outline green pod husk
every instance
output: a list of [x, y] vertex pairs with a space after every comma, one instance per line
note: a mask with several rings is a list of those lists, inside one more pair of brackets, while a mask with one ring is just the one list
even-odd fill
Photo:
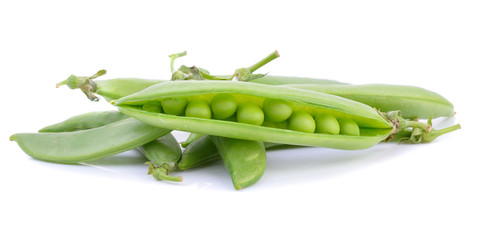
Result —
[[266, 151], [263, 142], [234, 139], [222, 137], [211, 136], [211, 138], [218, 150], [223, 162], [231, 177], [235, 189], [238, 190], [248, 187], [256, 183], [263, 175], [266, 167]]
[[143, 154], [150, 162], [149, 174], [152, 174], [156, 180], [164, 180], [180, 182], [182, 181], [182, 177], [178, 177], [169, 175], [171, 173], [176, 169], [177, 165], [181, 158], [182, 150], [179, 144], [172, 134], [169, 133], [153, 141], [139, 147], [138, 148]]
[[[214, 143], [209, 135], [204, 135], [189, 144], [184, 150], [180, 161], [177, 167], [181, 170], [185, 170], [209, 164], [217, 161], [221, 159], [217, 149]], [[277, 143], [273, 143], [265, 142], [264, 145], [267, 151], [272, 150], [276, 150], [296, 148], [302, 146], [290, 145], [286, 145]]]
[[341, 82], [334, 80], [323, 79], [311, 78], [303, 77], [283, 76], [265, 75], [261, 77], [250, 81], [250, 82], [271, 85], [275, 85], [296, 84], [331, 84], [344, 85], [348, 85], [348, 83]]
[[106, 74], [106, 70], [100, 70], [94, 75], [90, 77], [78, 76], [74, 75], [70, 75], [67, 79], [56, 84], [57, 88], [63, 85], [67, 85], [70, 89], [79, 89], [86, 95], [89, 100], [94, 101], [98, 101], [99, 99], [95, 94], [102, 96], [106, 101], [110, 101], [116, 99], [138, 92], [148, 87], [158, 83], [165, 82], [165, 80], [155, 80], [136, 78], [120, 78], [105, 80], [92, 80], [94, 79], [105, 74]]
[[63, 121], [43, 128], [38, 131], [40, 132], [70, 132], [95, 128], [103, 126], [130, 117], [124, 114], [123, 114], [116, 110], [114, 111], [90, 112], [71, 117]]
[[193, 168], [204, 165], [220, 160], [220, 156], [215, 145], [211, 140], [210, 136], [206, 135], [202, 136], [189, 144], [184, 150], [182, 154], [181, 159], [178, 164], [178, 168], [181, 170], [185, 170]]
[[100, 127], [86, 130], [71, 132], [53, 132], [31, 133], [19, 133], [15, 134], [10, 137], [10, 141], [16, 141], [23, 151], [35, 159], [58, 163], [76, 163], [90, 161], [110, 156], [133, 149], [152, 141], [170, 132], [170, 130], [154, 127], [143, 123], [133, 118], [128, 118]]
[[97, 90], [95, 93], [104, 97], [107, 102], [112, 100], [121, 98], [140, 91], [151, 86], [160, 83], [168, 81], [166, 80], [157, 80], [134, 78], [117, 78], [115, 79], [103, 80], [99, 80], [95, 81], [97, 86]]
[[[244, 82], [212, 81], [191, 81], [176, 81], [157, 84], [142, 91], [117, 100], [113, 103], [125, 114], [151, 125], [171, 129], [225, 137], [248, 140], [310, 146], [320, 146], [341, 149], [363, 149], [368, 148], [387, 138], [393, 131], [393, 125], [381, 114], [374, 109], [364, 104], [332, 95], [298, 89]], [[260, 101], [260, 98], [272, 98], [284, 100], [295, 103], [301, 108], [307, 109], [315, 114], [319, 111], [331, 113], [335, 116], [353, 119], [361, 128], [361, 136], [353, 136], [303, 133], [284, 129], [280, 129], [226, 121], [169, 115], [144, 111], [137, 106], [152, 101], [159, 101], [166, 98], [177, 97], [200, 97], [206, 94], [212, 95], [218, 93], [224, 93], [235, 94], [239, 97], [248, 98], [252, 95], [253, 101]]]
[[448, 117], [454, 115], [454, 108], [452, 103], [442, 96], [432, 91], [422, 88], [414, 86], [379, 84], [351, 85], [325, 84], [288, 84], [283, 86], [303, 89], [335, 95], [345, 98], [360, 102], [373, 107], [383, 112], [399, 110], [403, 118], [410, 119], [416, 119], [414, 118], [424, 119], [442, 117]]

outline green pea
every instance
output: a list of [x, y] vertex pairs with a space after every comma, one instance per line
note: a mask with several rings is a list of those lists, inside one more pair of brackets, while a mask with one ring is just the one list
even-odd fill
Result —
[[256, 125], [260, 125], [263, 123], [264, 119], [264, 114], [262, 110], [258, 105], [251, 103], [243, 103], [238, 106], [237, 113], [237, 121], [243, 123], [251, 124]]
[[215, 96], [214, 96], [211, 101], [211, 108], [215, 119], [226, 119], [232, 116], [235, 112], [237, 108], [237, 104], [233, 96], [229, 94], [219, 94]]
[[142, 109], [146, 111], [153, 112], [161, 113], [162, 111], [162, 107], [160, 102], [153, 102], [149, 103], [145, 103], [142, 108]]
[[164, 111], [164, 113], [172, 115], [184, 115], [184, 113], [187, 103], [187, 99], [185, 98], [167, 98], [169, 99], [164, 99], [162, 102], [162, 107]]
[[340, 134], [346, 135], [359, 136], [360, 134], [360, 130], [358, 125], [353, 120], [345, 118], [339, 120], [340, 130]]
[[284, 101], [272, 99], [266, 99], [264, 102], [264, 106], [263, 108], [265, 115], [267, 121], [272, 122], [282, 122], [286, 120], [290, 117], [292, 113], [292, 109], [291, 106]]
[[317, 115], [315, 120], [316, 122], [316, 131], [319, 133], [324, 133], [336, 135], [340, 133], [340, 126], [336, 118], [333, 116], [329, 114], [320, 114], [318, 115]]
[[313, 133], [315, 130], [316, 125], [314, 120], [312, 116], [307, 112], [303, 111], [296, 111], [290, 116], [288, 124], [288, 129], [290, 130], [303, 132], [308, 133]]
[[189, 117], [193, 117], [209, 119], [211, 118], [211, 110], [208, 104], [205, 100], [191, 100], [188, 104], [185, 111], [185, 116]]

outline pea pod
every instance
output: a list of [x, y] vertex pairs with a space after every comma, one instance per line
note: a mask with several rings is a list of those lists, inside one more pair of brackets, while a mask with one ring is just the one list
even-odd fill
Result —
[[94, 160], [110, 156], [133, 149], [152, 141], [172, 131], [151, 126], [143, 123], [133, 118], [127, 118], [101, 127], [86, 130], [71, 132], [52, 132], [30, 133], [18, 133], [11, 136], [9, 140], [16, 141], [23, 151], [35, 159], [58, 163], [76, 163]]
[[[336, 96], [303, 90], [277, 86], [273, 86], [244, 82], [212, 81], [192, 81], [176, 81], [157, 84], [142, 91], [117, 100], [113, 103], [119, 107], [120, 111], [151, 125], [171, 129], [248, 140], [273, 142], [296, 145], [319, 146], [342, 149], [361, 149], [368, 148], [385, 139], [393, 132], [394, 124], [374, 109], [366, 105]], [[294, 111], [305, 111], [314, 116], [320, 113], [328, 113], [337, 118], [350, 118], [360, 126], [360, 136], [337, 135], [314, 133], [307, 133], [285, 129], [248, 124], [225, 120], [207, 119], [171, 115], [146, 111], [142, 110], [142, 105], [147, 103], [160, 101], [171, 98], [201, 99], [210, 102], [210, 99], [220, 93], [231, 94], [240, 103], [253, 103], [261, 106], [265, 98], [272, 99], [277, 99], [288, 102], [292, 107]]]
[[262, 142], [228, 138], [212, 136], [211, 138], [216, 146], [226, 168], [229, 172], [235, 189], [239, 190], [252, 185], [258, 181], [262, 176], [265, 170], [266, 164], [266, 153], [265, 148]]
[[[250, 82], [272, 85], [280, 85], [331, 94], [360, 102], [385, 112], [397, 110], [401, 111], [403, 117], [407, 119], [419, 118], [424, 119], [451, 116], [454, 112], [453, 104], [437, 93], [419, 87], [382, 84], [348, 85], [349, 84], [331, 80], [299, 77], [279, 76], [274, 76], [266, 75], [260, 78], [251, 80]], [[78, 88], [82, 90], [90, 100], [98, 101], [98, 97], [95, 94], [101, 95], [108, 101], [121, 98], [140, 91], [155, 84], [160, 83], [167, 82], [167, 80], [155, 80], [132, 78], [121, 78], [106, 80], [92, 80], [95, 78], [104, 74], [106, 70], [102, 70], [91, 77], [79, 77], [72, 75], [67, 79], [57, 84], [57, 86], [66, 85], [73, 89]]]
[[448, 117], [454, 114], [454, 108], [452, 103], [437, 93], [415, 86], [409, 86], [382, 84], [350, 85], [326, 84], [289, 84], [283, 86], [303, 89], [335, 95], [345, 98], [360, 102], [378, 109], [384, 112], [399, 110], [404, 118], [411, 119], [417, 118], [424, 119], [442, 117]]
[[108, 101], [120, 98], [142, 90], [148, 87], [158, 83], [164, 82], [166, 80], [155, 80], [135, 78], [120, 78], [105, 80], [92, 80], [94, 79], [105, 74], [106, 74], [106, 70], [101, 70], [97, 72], [97, 73], [90, 77], [83, 77], [74, 75], [70, 75], [67, 79], [56, 84], [57, 88], [63, 85], [67, 85], [70, 89], [81, 89], [84, 94], [92, 101], [98, 101], [99, 99], [95, 94], [101, 95], [103, 97]]
[[[220, 160], [221, 158], [216, 147], [214, 143], [209, 135], [204, 135], [189, 144], [184, 150], [180, 161], [177, 167], [181, 170], [185, 170], [205, 165]], [[300, 146], [287, 145], [265, 142], [264, 145], [267, 150], [276, 150], [286, 148], [295, 148]]]
[[74, 116], [64, 121], [43, 128], [38, 131], [41, 132], [70, 132], [74, 131], [85, 130], [99, 127], [122, 120], [129, 117], [129, 116], [123, 114], [118, 111], [105, 111], [101, 112], [91, 112]]
[[195, 141], [205, 135], [202, 134], [190, 133], [187, 139], [184, 141], [180, 143], [183, 148], [185, 148]]
[[220, 160], [220, 156], [214, 143], [209, 135], [204, 135], [189, 144], [184, 150], [180, 161], [178, 164], [178, 168], [181, 170], [185, 170], [193, 168]]
[[286, 76], [264, 75], [263, 77], [255, 79], [250, 81], [251, 82], [270, 85], [278, 85], [299, 84], [329, 84], [344, 85], [348, 85], [348, 83], [340, 82], [335, 80], [321, 79], [314, 78], [300, 77]]
[[146, 158], [150, 160], [148, 163], [150, 167], [148, 173], [153, 175], [156, 180], [164, 180], [180, 182], [182, 181], [182, 177], [171, 176], [169, 175], [176, 167], [182, 155], [182, 151], [179, 144], [176, 140], [172, 134], [168, 133], [158, 139], [141, 146], [138, 149], [143, 153]]

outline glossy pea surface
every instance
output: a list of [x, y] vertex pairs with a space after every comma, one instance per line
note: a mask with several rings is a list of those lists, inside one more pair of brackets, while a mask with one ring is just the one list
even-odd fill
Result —
[[315, 122], [313, 118], [309, 113], [302, 111], [298, 111], [294, 113], [293, 113], [290, 118], [288, 124], [288, 129], [301, 132], [308, 133], [314, 133], [316, 126]]
[[355, 136], [359, 136], [360, 135], [360, 131], [359, 127], [353, 120], [349, 119], [341, 119], [337, 122], [339, 122], [340, 128], [340, 134], [347, 135]]
[[286, 102], [281, 100], [271, 99], [266, 99], [263, 104], [263, 108], [265, 116], [267, 121], [274, 122], [274, 123], [286, 121], [292, 114], [292, 107]]
[[164, 99], [161, 103], [164, 113], [174, 115], [184, 115], [185, 109], [187, 105], [188, 100], [185, 98], [166, 98], [168, 99]]
[[155, 102], [151, 103], [147, 103], [143, 105], [142, 109], [146, 111], [153, 112], [161, 113], [162, 111], [162, 106], [160, 102]]
[[315, 117], [316, 126], [316, 132], [321, 133], [336, 135], [340, 133], [340, 126], [336, 118], [333, 116], [329, 114], [320, 114]]
[[251, 103], [243, 103], [238, 106], [237, 113], [237, 121], [241, 123], [243, 123], [255, 125], [261, 125], [264, 121], [264, 114], [262, 110], [257, 104]]
[[213, 114], [214, 118], [219, 119], [226, 119], [234, 115], [237, 109], [237, 103], [232, 95], [228, 94], [219, 94], [215, 96], [214, 96], [211, 101], [211, 107]]
[[191, 100], [188, 104], [185, 111], [185, 116], [188, 117], [193, 117], [209, 119], [211, 118], [211, 111], [210, 107], [206, 101], [202, 100], [198, 99], [200, 100]]

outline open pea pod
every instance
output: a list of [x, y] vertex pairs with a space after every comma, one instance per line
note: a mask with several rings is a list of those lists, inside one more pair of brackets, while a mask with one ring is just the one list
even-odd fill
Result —
[[[383, 140], [393, 133], [398, 123], [393, 123], [376, 110], [364, 104], [336, 96], [299, 89], [244, 82], [224, 81], [175, 81], [157, 84], [137, 93], [124, 97], [113, 102], [123, 113], [151, 125], [164, 128], [239, 139], [309, 146], [319, 146], [331, 148], [352, 150], [369, 148]], [[292, 123], [293, 113], [305, 113], [317, 120], [323, 115], [330, 115], [337, 119], [349, 119], [355, 122], [359, 128], [359, 135], [332, 134], [319, 132], [304, 130], [294, 128]], [[266, 111], [263, 122], [251, 122], [241, 121], [240, 106], [253, 104], [258, 107], [259, 111], [264, 107], [264, 102], [271, 100], [281, 101], [291, 108], [291, 116], [281, 122], [266, 122], [267, 116]], [[233, 116], [227, 119], [210, 119], [217, 113], [188, 116], [187, 109], [194, 102], [201, 101], [206, 109], [213, 99], [218, 94], [230, 95], [238, 107]], [[157, 112], [149, 111], [144, 107], [156, 104], [161, 104], [165, 112]], [[171, 106], [171, 103], [180, 109], [175, 112], [166, 112], [166, 104]]]

